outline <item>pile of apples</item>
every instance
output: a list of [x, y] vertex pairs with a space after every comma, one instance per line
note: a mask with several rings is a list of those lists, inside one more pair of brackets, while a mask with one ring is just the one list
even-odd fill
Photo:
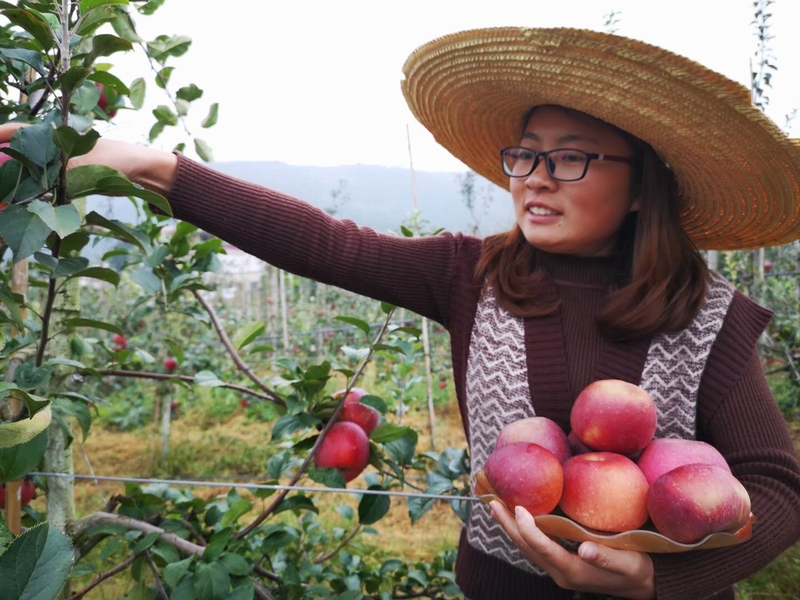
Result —
[[724, 457], [711, 445], [701, 441], [663, 438], [653, 439], [656, 428], [656, 406], [651, 396], [640, 387], [621, 380], [594, 381], [580, 393], [571, 410], [569, 435], [553, 421], [544, 417], [531, 417], [507, 424], [500, 432], [494, 450], [485, 463], [484, 475], [496, 493], [513, 511], [518, 504], [535, 516], [551, 513], [558, 507], [567, 517], [584, 526], [601, 532], [618, 533], [638, 529], [650, 521], [658, 532], [676, 542], [692, 544], [713, 533], [738, 531], [750, 518], [750, 498], [744, 487], [733, 475]]
[[[319, 467], [339, 469], [347, 483], [357, 477], [368, 465], [370, 452], [369, 435], [380, 423], [380, 413], [374, 408], [359, 401], [369, 393], [365, 390], [360, 388], [352, 388], [345, 398], [336, 422], [332, 425], [322, 441], [314, 459], [315, 465]], [[341, 390], [333, 394], [333, 399], [340, 399], [346, 390]]]

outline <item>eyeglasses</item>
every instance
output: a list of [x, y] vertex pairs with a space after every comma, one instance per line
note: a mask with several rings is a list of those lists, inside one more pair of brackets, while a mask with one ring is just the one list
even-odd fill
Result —
[[595, 153], [588, 153], [579, 149], [561, 148], [542, 152], [519, 146], [502, 148], [500, 153], [503, 170], [506, 175], [517, 178], [528, 177], [539, 165], [540, 159], [544, 158], [547, 171], [552, 179], [560, 181], [579, 181], [586, 175], [591, 160], [601, 160], [628, 163], [634, 162], [631, 158]]

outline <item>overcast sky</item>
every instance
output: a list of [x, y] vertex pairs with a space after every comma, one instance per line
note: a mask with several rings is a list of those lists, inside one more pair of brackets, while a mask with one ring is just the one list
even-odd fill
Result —
[[[414, 120], [400, 92], [401, 67], [411, 50], [435, 37], [468, 28], [509, 25], [603, 29], [604, 16], [613, 9], [620, 13], [619, 34], [643, 40], [689, 57], [749, 87], [749, 65], [758, 44], [753, 29], [753, 0], [588, 0], [513, 2], [462, 0], [305, 0], [301, 2], [253, 0], [166, 0], [165, 5], [150, 17], [137, 16], [140, 32], [148, 39], [162, 33], [189, 35], [194, 43], [187, 54], [170, 62], [176, 69], [169, 87], [173, 89], [192, 81], [206, 92], [186, 121], [190, 131], [212, 145], [215, 161], [274, 160], [303, 165], [371, 164], [409, 167], [406, 129], [409, 125], [415, 169], [425, 171], [460, 171], [466, 168], [452, 157]], [[776, 0], [772, 7], [772, 49], [777, 61], [767, 114], [783, 127], [786, 113], [800, 105], [800, 0]], [[104, 135], [131, 140], [143, 140], [153, 116], [120, 111], [114, 125], [100, 129]], [[116, 71], [127, 82], [150, 71], [142, 52], [115, 59]], [[218, 125], [205, 131], [198, 125], [212, 101], [220, 104]], [[166, 102], [162, 91], [149, 84], [147, 102], [150, 108]], [[169, 149], [186, 134], [179, 129], [156, 144]], [[800, 117], [790, 133], [800, 138]]]

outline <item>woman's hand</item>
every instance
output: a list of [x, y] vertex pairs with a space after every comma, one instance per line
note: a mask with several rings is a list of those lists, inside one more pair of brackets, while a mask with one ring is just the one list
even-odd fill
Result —
[[492, 516], [498, 521], [524, 555], [548, 573], [557, 585], [565, 589], [618, 596], [635, 600], [650, 600], [655, 598], [655, 586], [653, 562], [647, 553], [613, 549], [591, 542], [583, 542], [575, 555], [547, 536], [536, 526], [534, 518], [522, 507], [517, 508], [516, 517], [499, 501], [491, 501]]
[[[68, 168], [87, 165], [103, 165], [120, 171], [131, 180], [152, 191], [165, 195], [171, 188], [175, 179], [177, 168], [177, 157], [171, 153], [122, 141], [100, 138], [89, 153], [74, 158], [69, 161]], [[10, 142], [15, 131], [27, 125], [19, 123], [7, 123], [0, 126], [0, 143]]]

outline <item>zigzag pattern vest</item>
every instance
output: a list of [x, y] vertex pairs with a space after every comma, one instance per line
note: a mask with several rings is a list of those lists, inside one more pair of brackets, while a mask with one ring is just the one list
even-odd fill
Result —
[[[519, 419], [535, 416], [528, 385], [523, 320], [508, 313], [500, 308], [491, 290], [486, 290], [479, 303], [471, 336], [466, 377], [466, 391], [471, 443], [471, 467], [473, 477], [484, 465], [503, 426]], [[655, 437], [695, 438], [695, 409], [700, 380], [714, 340], [721, 327], [734, 293], [734, 288], [721, 276], [713, 274], [705, 304], [689, 327], [673, 334], [665, 334], [652, 339], [639, 384], [650, 393], [656, 402], [658, 417]], [[472, 547], [531, 573], [547, 575], [523, 556], [490, 514], [490, 509], [482, 503], [473, 503], [467, 527], [467, 539]]]

